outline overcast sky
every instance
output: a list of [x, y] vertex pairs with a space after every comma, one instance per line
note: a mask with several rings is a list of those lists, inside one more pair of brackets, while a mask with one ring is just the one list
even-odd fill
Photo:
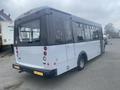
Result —
[[83, 18], [97, 22], [103, 25], [104, 26], [106, 24], [111, 22], [112, 23], [116, 26], [114, 27], [119, 27], [120, 29], [120, 0], [0, 0], [0, 9], [4, 8], [6, 12], [11, 14], [12, 18], [14, 19], [20, 15], [21, 14], [33, 8], [44, 6], [49, 6], [63, 11], [68, 12], [74, 15], [76, 15]]

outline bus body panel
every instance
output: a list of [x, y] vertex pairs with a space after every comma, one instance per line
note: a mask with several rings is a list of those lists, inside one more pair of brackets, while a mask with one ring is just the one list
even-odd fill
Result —
[[[100, 41], [99, 40], [97, 41], [85, 42], [70, 44], [62, 45], [48, 46], [48, 61], [52, 63], [50, 64], [55, 68], [57, 68], [57, 75], [59, 75], [72, 69], [76, 67], [77, 67], [78, 55], [79, 57], [80, 52], [84, 51], [85, 52], [86, 52], [88, 59], [88, 61], [94, 58], [95, 57], [100, 55], [101, 53], [100, 45]], [[55, 65], [54, 66], [54, 61], [57, 64]], [[68, 49], [71, 48], [71, 50]]]
[[[98, 41], [84, 42], [71, 44], [67, 44], [65, 47], [68, 45], [70, 49], [71, 48], [74, 48], [73, 52], [71, 49], [71, 55], [68, 56], [69, 49], [68, 51], [66, 47], [67, 58], [67, 62], [65, 61], [61, 63], [59, 67], [57, 68], [58, 72], [58, 76], [59, 75], [65, 72], [77, 67], [77, 63], [79, 55], [83, 50], [87, 55], [88, 59], [88, 61], [89, 61], [97, 56], [99, 56], [101, 53], [100, 45], [100, 41], [98, 39]], [[66, 65], [65, 69], [61, 64], [65, 64]], [[73, 56], [74, 54], [74, 58]], [[69, 56], [69, 60], [68, 58]]]
[[[43, 64], [44, 61], [43, 60], [44, 54], [43, 56], [44, 51], [43, 48], [45, 48], [41, 46], [27, 47], [17, 47], [18, 49], [18, 57], [16, 57], [16, 60], [17, 64], [24, 65], [22, 66], [27, 66], [33, 68], [37, 68], [49, 70], [52, 70], [57, 68], [57, 75], [59, 75], [73, 68], [74, 66], [75, 68], [76, 63], [75, 65], [72, 65], [72, 62], [71, 65], [68, 63], [74, 60], [74, 50], [68, 50], [68, 48], [74, 48], [72, 43], [71, 45], [67, 46], [69, 45], [63, 45], [51, 46], [47, 46], [47, 54], [46, 59], [47, 57], [46, 63], [45, 61], [46, 64]], [[15, 52], [15, 56], [17, 56], [16, 49], [17, 48], [14, 48]], [[68, 58], [67, 55], [68, 53], [66, 52], [69, 52], [69, 54]], [[48, 64], [49, 62], [49, 65], [46, 65]]]
[[[66, 44], [66, 49], [67, 57], [66, 55], [67, 59], [67, 70], [70, 70], [74, 68], [75, 66], [76, 68], [76, 64], [77, 64], [75, 60], [75, 44], [73, 43], [74, 44], [70, 43], [72, 44]], [[74, 62], [73, 63], [73, 61], [74, 61]]]
[[[43, 47], [39, 46], [31, 47], [18, 47], [18, 57], [16, 57], [16, 62], [19, 64], [30, 67], [50, 70], [57, 69], [57, 75], [59, 75], [72, 69], [76, 67], [77, 67], [77, 63], [78, 57], [80, 53], [80, 52], [85, 51], [87, 55], [88, 59], [89, 60], [90, 60], [95, 57], [99, 55], [100, 55], [100, 41], [91, 41], [93, 42], [89, 42], [85, 43], [87, 42], [73, 44], [64, 45], [48, 46], [47, 49], [47, 55], [46, 65], [43, 64], [43, 55], [44, 57], [43, 52], [44, 52]], [[73, 50], [68, 50], [68, 48], [73, 48]], [[75, 57], [74, 58], [74, 54], [75, 52]], [[15, 47], [15, 51], [16, 53], [16, 49]], [[17, 56], [16, 54], [15, 52], [15, 56]], [[48, 62], [49, 64], [48, 66], [47, 64]], [[75, 45], [75, 47], [73, 46]], [[88, 47], [89, 46], [91, 47]], [[74, 50], [75, 48], [75, 51]]]
[[66, 46], [64, 45], [56, 45], [54, 46], [48, 46], [47, 49], [48, 47], [47, 53], [48, 51], [47, 59], [48, 57], [48, 61], [50, 64], [50, 66], [54, 67], [52, 68], [57, 68], [57, 75], [62, 74], [62, 73], [67, 71], [67, 67], [65, 66], [67, 66], [67, 62], [66, 51]]
[[[73, 68], [73, 66], [74, 68], [76, 64], [74, 65], [74, 63], [68, 64], [75, 59], [74, 56], [74, 49], [73, 44], [69, 44], [67, 45], [62, 45], [48, 46], [48, 56], [47, 56], [50, 63], [51, 61], [51, 64], [49, 65], [51, 65], [56, 68], [57, 68], [57, 74], [59, 75]], [[54, 64], [55, 62], [55, 66]]]
[[80, 53], [80, 52], [84, 51], [87, 55], [87, 57], [88, 61], [101, 54], [100, 43], [99, 39], [98, 41], [92, 41], [86, 42], [76, 43], [75, 46], [75, 50], [76, 58], [74, 59], [78, 59], [78, 57]]
[[[39, 68], [45, 68], [43, 64], [43, 55], [44, 57], [43, 52], [43, 47], [37, 46], [33, 46], [35, 47], [17, 47], [17, 50], [16, 50], [16, 46], [14, 49], [15, 51], [16, 61], [18, 64], [30, 67]], [[19, 52], [17, 53], [16, 53], [16, 51], [17, 51]]]
[[[48, 46], [47, 49], [47, 57], [46, 55], [47, 60], [44, 62], [47, 64], [43, 64], [44, 61], [43, 60], [44, 55], [42, 54], [44, 54], [44, 50], [42, 49], [45, 48], [41, 46], [27, 47], [18, 47], [17, 46], [18, 50], [16, 50], [16, 46], [14, 49], [16, 58], [16, 62], [17, 64], [33, 68], [35, 68], [49, 70], [57, 69], [57, 75], [59, 75], [63, 73], [64, 72], [68, 71], [67, 69], [68, 61], [67, 63], [66, 50], [66, 45], [59, 45], [55, 46]], [[16, 51], [18, 51], [18, 56], [16, 52]]]

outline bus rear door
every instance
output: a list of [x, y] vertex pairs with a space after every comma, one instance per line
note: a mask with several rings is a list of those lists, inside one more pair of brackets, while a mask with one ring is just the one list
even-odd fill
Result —
[[72, 33], [72, 29], [70, 20], [66, 20], [64, 24], [65, 26], [65, 31], [66, 45], [66, 51], [67, 55], [66, 53], [67, 57], [67, 68], [68, 70], [73, 68], [75, 64], [73, 63], [75, 63], [74, 58], [75, 60], [74, 56], [75, 58], [74, 51], [74, 46]]

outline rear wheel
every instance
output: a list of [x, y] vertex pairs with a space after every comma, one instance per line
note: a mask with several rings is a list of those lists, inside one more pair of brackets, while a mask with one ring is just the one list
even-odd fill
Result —
[[77, 66], [78, 70], [79, 71], [80, 71], [84, 69], [86, 62], [85, 63], [85, 58], [82, 56], [81, 56], [78, 61], [78, 68]]

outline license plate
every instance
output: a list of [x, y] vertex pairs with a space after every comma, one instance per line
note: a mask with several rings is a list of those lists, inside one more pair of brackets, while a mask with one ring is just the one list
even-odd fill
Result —
[[32, 72], [36, 75], [43, 76], [43, 72], [36, 71]]

